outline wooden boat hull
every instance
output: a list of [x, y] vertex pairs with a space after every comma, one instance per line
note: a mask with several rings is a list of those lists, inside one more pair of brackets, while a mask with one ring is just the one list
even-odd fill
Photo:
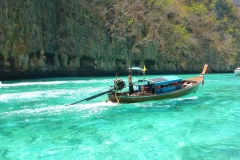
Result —
[[197, 90], [203, 79], [204, 78], [199, 77], [195, 77], [197, 78], [194, 78], [186, 80], [188, 82], [194, 82], [195, 84], [191, 86], [170, 92], [163, 93], [157, 94], [149, 94], [143, 95], [145, 94], [139, 95], [138, 96], [138, 91], [135, 91], [135, 94], [131, 96], [130, 97], [127, 93], [129, 92], [115, 93], [109, 93], [108, 95], [109, 101], [116, 103], [132, 103], [148, 101], [160, 100], [170, 98], [174, 98], [179, 97], [190, 94], [191, 93], [195, 93]]

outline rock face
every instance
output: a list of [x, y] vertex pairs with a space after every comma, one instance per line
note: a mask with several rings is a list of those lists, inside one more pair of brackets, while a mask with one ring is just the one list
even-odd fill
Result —
[[[188, 16], [188, 21], [182, 22], [177, 13], [181, 11], [173, 6], [167, 10], [163, 10], [160, 6], [149, 4], [142, 0], [131, 1], [128, 5], [121, 2], [112, 2], [96, 0], [95, 1], [81, 0], [40, 0], [1, 0], [0, 5], [0, 79], [28, 78], [58, 76], [98, 76], [115, 75], [115, 71], [121, 74], [126, 74], [126, 68], [129, 66], [146, 66], [150, 74], [169, 73], [200, 73], [204, 63], [209, 63], [212, 72], [232, 72], [237, 63], [236, 52], [231, 51], [228, 55], [223, 54], [228, 51], [227, 46], [219, 49], [216, 45], [217, 40], [211, 39], [211, 35], [207, 36], [209, 31], [202, 31], [198, 28], [194, 28], [194, 17]], [[231, 41], [231, 36], [221, 32], [222, 36], [220, 42]], [[198, 27], [205, 26], [204, 21], [200, 19], [198, 23]], [[165, 13], [161, 17], [155, 13], [156, 9], [159, 13]], [[211, 34], [214, 32], [211, 27]], [[181, 23], [183, 25], [175, 25]]]

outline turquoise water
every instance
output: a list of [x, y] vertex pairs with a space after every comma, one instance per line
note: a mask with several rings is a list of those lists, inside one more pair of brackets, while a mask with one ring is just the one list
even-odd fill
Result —
[[[111, 85], [115, 77], [91, 78], [65, 78], [43, 79], [15, 81], [3, 81], [0, 87], [0, 159], [8, 160], [15, 159], [33, 160], [34, 159], [56, 159], [111, 160], [115, 159], [120, 160], [126, 159], [133, 160], [137, 159], [146, 160], [152, 159], [169, 160], [216, 159], [227, 160], [235, 160], [240, 159], [240, 96], [239, 92], [240, 88], [240, 78], [231, 74], [207, 74], [205, 77], [205, 82], [204, 86], [200, 86], [197, 93], [180, 98], [131, 104], [122, 104], [106, 103], [107, 96], [105, 95], [89, 101], [84, 101], [72, 106], [67, 106], [67, 104], [72, 103], [109, 89], [108, 85]], [[179, 75], [183, 78], [193, 77], [198, 75], [194, 74], [192, 75]], [[146, 76], [149, 78], [154, 78], [158, 76]], [[120, 77], [126, 80], [128, 77]], [[136, 80], [135, 76], [132, 80]]]

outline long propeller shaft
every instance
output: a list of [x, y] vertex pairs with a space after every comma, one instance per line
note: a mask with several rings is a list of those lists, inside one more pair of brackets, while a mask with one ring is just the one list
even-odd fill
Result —
[[69, 104], [68, 103], [68, 107], [69, 105], [73, 105], [79, 103], [83, 101], [89, 101], [90, 100], [98, 97], [111, 92], [115, 90], [116, 89], [110, 89], [110, 90], [103, 92], [100, 93], [95, 95], [82, 100]]

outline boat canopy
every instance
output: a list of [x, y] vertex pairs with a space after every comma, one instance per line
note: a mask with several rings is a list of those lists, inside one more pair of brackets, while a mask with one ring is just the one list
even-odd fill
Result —
[[142, 71], [143, 69], [139, 67], [133, 67], [131, 68], [127, 68], [130, 70], [137, 70]]
[[176, 76], [163, 76], [163, 77], [151, 79], [146, 80], [149, 82], [150, 82], [156, 86], [164, 85], [167, 84], [171, 83], [180, 82], [182, 81], [182, 79]]

